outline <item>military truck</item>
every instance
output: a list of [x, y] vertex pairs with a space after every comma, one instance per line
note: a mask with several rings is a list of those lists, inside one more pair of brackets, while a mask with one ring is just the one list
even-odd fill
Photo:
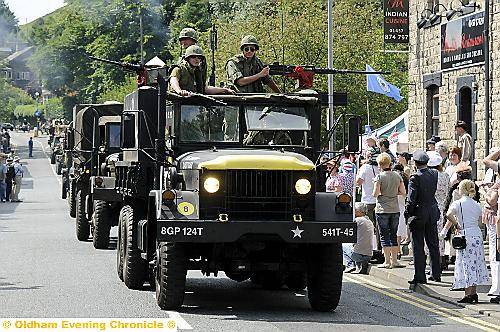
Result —
[[99, 169], [96, 175], [91, 177], [91, 195], [93, 202], [93, 211], [91, 221], [91, 225], [93, 240], [93, 244], [96, 249], [106, 249], [109, 245], [109, 239], [111, 227], [117, 226], [118, 219], [117, 217], [121, 208], [122, 196], [115, 190], [115, 163], [120, 160], [121, 154], [120, 144], [121, 136], [121, 116], [103, 116], [99, 118], [99, 123], [101, 142], [97, 157], [97, 162]]
[[71, 216], [74, 208], [74, 215], [76, 219], [76, 235], [78, 240], [85, 241], [89, 238], [91, 231], [91, 221], [94, 210], [93, 191], [93, 186], [99, 184], [100, 180], [95, 181], [95, 177], [103, 176], [101, 165], [104, 161], [106, 154], [111, 154], [118, 151], [114, 145], [116, 145], [116, 137], [111, 137], [113, 143], [110, 140], [111, 131], [115, 136], [117, 132], [109, 129], [121, 115], [123, 108], [123, 104], [114, 102], [102, 104], [80, 105], [75, 110], [72, 143], [69, 144], [74, 147], [71, 151], [72, 157], [72, 163], [67, 175], [68, 179], [67, 188]]
[[[199, 270], [207, 276], [223, 271], [230, 278], [237, 281], [251, 279], [267, 288], [287, 287], [296, 290], [307, 288], [309, 301], [313, 309], [323, 311], [335, 310], [340, 298], [343, 272], [341, 243], [356, 241], [356, 227], [353, 221], [353, 200], [351, 194], [325, 193], [325, 172], [321, 164], [321, 101], [313, 91], [302, 94], [245, 94], [233, 96], [208, 96], [193, 94], [187, 98], [166, 93], [164, 79], [158, 74], [158, 85], [141, 87], [126, 97], [122, 123], [122, 160], [116, 163], [117, 188], [123, 196], [123, 206], [119, 215], [117, 258], [118, 275], [130, 289], [141, 288], [146, 281], [155, 286], [157, 303], [163, 309], [178, 309], [184, 301], [187, 270]], [[360, 118], [346, 120], [350, 130], [352, 151], [358, 151]], [[340, 152], [329, 151], [331, 157], [339, 156]]]

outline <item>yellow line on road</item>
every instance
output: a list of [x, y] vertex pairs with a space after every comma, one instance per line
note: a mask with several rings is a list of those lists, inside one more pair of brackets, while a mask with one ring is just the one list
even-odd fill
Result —
[[[400, 295], [408, 297], [412, 299], [425, 305], [434, 307], [440, 310], [449, 312], [455, 314], [460, 314], [455, 309], [447, 308], [440, 306], [440, 305], [423, 299], [408, 293], [399, 293]], [[487, 322], [477, 318], [461, 315], [466, 319], [479, 324], [487, 326], [492, 328], [499, 332], [500, 329], [498, 325]], [[374, 286], [380, 288], [386, 289], [390, 289], [389, 287], [368, 279], [359, 275], [355, 277], [360, 279], [364, 282], [369, 283]]]
[[[396, 300], [402, 302], [406, 303], [421, 309], [460, 323], [466, 325], [474, 327], [483, 331], [493, 332], [498, 330], [498, 326], [479, 320], [468, 317], [460, 313], [426, 301], [410, 294], [396, 294], [385, 289], [389, 289], [388, 287], [375, 283], [359, 276], [356, 277], [352, 276], [344, 276], [345, 279], [365, 287]], [[492, 325], [494, 328], [487, 327]], [[427, 302], [425, 305], [422, 301]], [[356, 278], [362, 279], [360, 281]]]

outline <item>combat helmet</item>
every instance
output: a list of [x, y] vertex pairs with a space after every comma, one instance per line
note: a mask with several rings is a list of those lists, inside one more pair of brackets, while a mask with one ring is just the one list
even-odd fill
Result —
[[180, 40], [184, 38], [189, 38], [193, 40], [197, 43], [198, 41], [198, 33], [192, 28], [183, 28], [180, 33], [178, 39]]
[[200, 56], [205, 57], [204, 54], [204, 53], [201, 47], [197, 45], [190, 45], [186, 50], [184, 55], [184, 59], [186, 59], [190, 57], [191, 56]]
[[246, 35], [248, 36], [243, 37], [240, 44], [240, 49], [243, 50], [244, 46], [247, 45], [254, 45], [258, 51], [259, 47], [259, 45], [256, 37], [251, 35]]

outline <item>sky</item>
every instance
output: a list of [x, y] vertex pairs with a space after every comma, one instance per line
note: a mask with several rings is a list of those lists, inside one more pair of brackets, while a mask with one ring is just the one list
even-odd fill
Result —
[[19, 24], [22, 25], [30, 22], [49, 13], [50, 13], [64, 5], [64, 0], [5, 0], [11, 11], [15, 14], [19, 21]]

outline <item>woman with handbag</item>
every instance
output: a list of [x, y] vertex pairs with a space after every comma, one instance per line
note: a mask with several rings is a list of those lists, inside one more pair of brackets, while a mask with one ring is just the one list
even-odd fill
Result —
[[444, 237], [448, 230], [452, 225], [456, 227], [458, 234], [453, 237], [452, 242], [453, 247], [457, 250], [457, 255], [454, 273], [454, 281], [452, 289], [465, 289], [465, 297], [458, 301], [460, 303], [478, 303], [478, 296], [476, 290], [476, 286], [481, 285], [487, 285], [489, 282], [488, 271], [486, 266], [482, 236], [478, 223], [482, 215], [482, 210], [480, 205], [473, 198], [476, 194], [475, 183], [470, 180], [462, 180], [459, 185], [459, 193], [462, 197], [451, 204], [446, 215], [448, 221], [446, 225], [440, 233], [440, 237]]

